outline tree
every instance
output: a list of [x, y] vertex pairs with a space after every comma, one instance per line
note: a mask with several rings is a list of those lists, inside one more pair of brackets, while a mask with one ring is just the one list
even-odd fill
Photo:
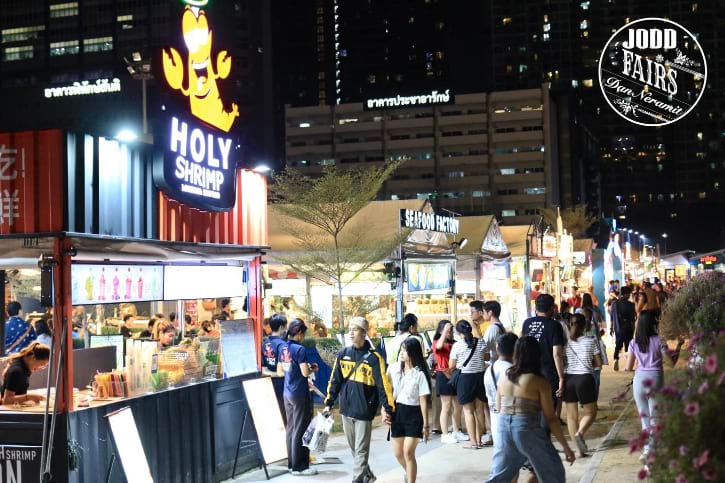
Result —
[[[574, 238], [581, 238], [585, 235], [587, 230], [598, 220], [589, 213], [585, 204], [581, 204], [560, 210], [563, 226]], [[538, 211], [544, 218], [547, 223], [555, 227], [557, 223], [557, 208], [543, 208]]]
[[[289, 167], [275, 177], [272, 187], [274, 210], [290, 219], [283, 224], [288, 234], [294, 237], [299, 252], [292, 255], [275, 256], [276, 260], [309, 277], [337, 287], [338, 295], [341, 301], [343, 287], [356, 279], [374, 264], [389, 257], [408, 233], [402, 233], [398, 236], [384, 236], [367, 232], [364, 223], [350, 224], [351, 219], [373, 200], [387, 179], [397, 167], [399, 163], [392, 163], [383, 166], [352, 170], [342, 170], [336, 167], [325, 167], [321, 176], [316, 178], [308, 177]], [[338, 305], [340, 328], [344, 332], [344, 303]]]

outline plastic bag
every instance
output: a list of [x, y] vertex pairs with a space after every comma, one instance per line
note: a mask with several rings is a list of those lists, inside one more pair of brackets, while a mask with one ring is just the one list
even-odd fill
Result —
[[331, 415], [327, 417], [320, 413], [319, 413], [311, 422], [304, 434], [302, 439], [303, 445], [309, 448], [312, 453], [322, 453], [326, 451], [328, 441], [330, 432], [334, 423], [334, 419]]

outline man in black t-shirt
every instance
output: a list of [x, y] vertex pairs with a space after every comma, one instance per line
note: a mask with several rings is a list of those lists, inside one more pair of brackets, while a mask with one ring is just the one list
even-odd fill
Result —
[[542, 349], [542, 369], [545, 377], [549, 380], [552, 390], [552, 397], [556, 406], [557, 399], [563, 391], [564, 383], [564, 369], [563, 348], [565, 341], [563, 329], [560, 323], [553, 319], [555, 300], [550, 294], [540, 294], [535, 300], [536, 316], [523, 321], [522, 336], [531, 336], [537, 339]]

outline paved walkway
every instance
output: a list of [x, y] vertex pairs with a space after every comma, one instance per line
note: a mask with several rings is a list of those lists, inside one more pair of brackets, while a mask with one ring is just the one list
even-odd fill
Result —
[[[600, 409], [597, 419], [587, 437], [589, 448], [596, 449], [590, 457], [578, 459], [572, 466], [565, 465], [568, 482], [595, 483], [619, 483], [635, 481], [637, 472], [640, 468], [636, 455], [629, 455], [628, 441], [639, 433], [639, 427], [636, 409], [631, 398], [631, 390], [623, 401], [612, 400], [623, 391], [632, 377], [632, 373], [616, 372], [605, 366], [599, 403]], [[443, 445], [440, 441], [440, 436], [435, 436], [429, 443], [418, 445], [418, 481], [422, 483], [461, 482], [485, 481], [491, 467], [492, 447], [474, 451], [463, 449], [461, 444]], [[317, 464], [312, 466], [320, 472], [316, 477], [296, 477], [286, 473], [286, 463], [269, 467], [274, 483], [283, 483], [307, 481], [351, 482], [352, 457], [343, 435], [334, 435], [330, 440], [328, 450], [323, 457], [340, 459], [342, 464]], [[403, 482], [403, 471], [393, 456], [390, 443], [386, 441], [387, 427], [379, 427], [373, 431], [370, 464], [380, 483]], [[262, 470], [253, 470], [226, 483], [257, 482], [266, 481]]]

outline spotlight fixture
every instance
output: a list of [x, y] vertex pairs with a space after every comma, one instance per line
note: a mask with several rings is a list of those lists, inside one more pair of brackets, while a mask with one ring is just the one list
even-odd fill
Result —
[[468, 242], [467, 238], [464, 237], [460, 239], [460, 240], [452, 242], [450, 245], [451, 248], [455, 250], [457, 249], [461, 249], [466, 246]]

